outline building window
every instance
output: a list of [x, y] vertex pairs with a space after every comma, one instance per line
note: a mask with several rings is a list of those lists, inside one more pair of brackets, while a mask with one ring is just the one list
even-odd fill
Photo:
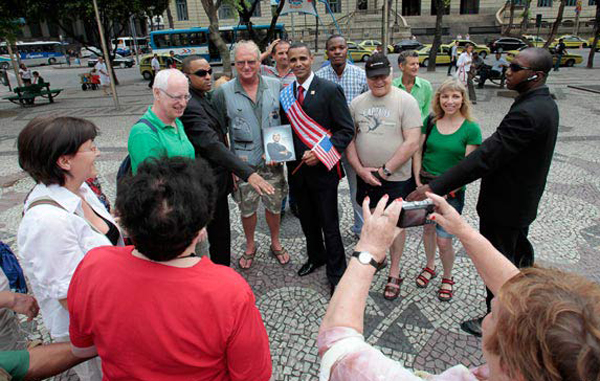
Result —
[[[439, 0], [432, 0], [431, 3], [431, 15], [437, 15], [437, 1]], [[447, 6], [446, 6], [444, 10], [444, 14], [446, 15], [450, 14], [450, 3], [449, 1]]]
[[227, 4], [222, 4], [219, 8], [219, 18], [222, 19], [233, 19], [234, 17], [234, 9], [231, 5]]
[[479, 12], [479, 0], [461, 0], [460, 7], [460, 14], [478, 14]]
[[178, 21], [187, 21], [188, 19], [188, 15], [187, 0], [176, 0], [175, 5], [176, 3], [176, 10]]
[[552, 0], [538, 0], [537, 6], [540, 7], [552, 7]]
[[333, 13], [341, 13], [342, 11], [341, 0], [329, 0], [329, 5]]
[[566, 0], [566, 4], [564, 5], [569, 6], [576, 6], [576, 4], [577, 0]]
[[421, 1], [419, 0], [403, 0], [402, 3], [402, 15], [405, 16], [417, 16], [421, 14]]
[[589, 0], [589, 1], [588, 5], [590, 6], [594, 6], [596, 5], [596, 1], [598, 0]]

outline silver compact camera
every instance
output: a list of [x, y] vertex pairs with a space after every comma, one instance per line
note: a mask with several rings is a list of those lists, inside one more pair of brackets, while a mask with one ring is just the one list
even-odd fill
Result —
[[403, 228], [418, 226], [421, 226], [428, 223], [431, 223], [428, 217], [433, 212], [435, 207], [433, 201], [429, 199], [421, 201], [407, 202], [403, 202], [401, 211], [397, 226]]

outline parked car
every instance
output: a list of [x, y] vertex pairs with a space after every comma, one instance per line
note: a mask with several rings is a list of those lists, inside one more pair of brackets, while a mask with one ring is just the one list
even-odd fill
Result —
[[101, 50], [98, 49], [94, 47], [83, 47], [80, 52], [80, 57], [83, 58], [88, 58], [94, 55], [94, 56], [98, 56], [102, 55]]
[[565, 43], [566, 48], [581, 48], [579, 47], [587, 48], [588, 46], [588, 41], [580, 37], [571, 35], [564, 35], [554, 39], [554, 40], [550, 45], [550, 47], [556, 47], [560, 39], [563, 39], [564, 45]]
[[[114, 59], [110, 62], [114, 67], [127, 68], [125, 67], [130, 68], [134, 66], [135, 62], [132, 58], [127, 58], [122, 56], [118, 54], [116, 54]], [[91, 55], [88, 61], [88, 66], [93, 68], [96, 64], [98, 60], [96, 55]]]
[[[588, 46], [591, 47], [593, 46], [594, 41], [594, 37], [590, 37], [588, 40]], [[598, 51], [596, 52], [600, 51], [600, 38], [596, 44], [595, 50]]]
[[[372, 54], [372, 52], [351, 41], [347, 41], [348, 51], [348, 56], [354, 61], [360, 61], [365, 62]], [[328, 58], [325, 52], [325, 60], [329, 59]]]
[[[441, 45], [438, 50], [436, 57], [436, 65], [445, 64], [451, 64], [451, 58], [449, 54], [450, 47], [446, 45]], [[426, 67], [429, 63], [429, 54], [431, 49], [431, 45], [425, 45], [423, 48], [417, 51], [419, 55], [419, 61], [420, 65]]]
[[406, 50], [419, 50], [423, 48], [424, 46], [423, 44], [416, 40], [410, 39], [405, 39], [407, 40], [403, 40], [399, 41], [393, 45], [393, 52], [395, 53], [399, 53]]
[[[144, 56], [140, 59], [140, 63], [139, 67], [140, 69], [140, 73], [144, 79], [149, 80], [152, 78], [152, 74], [151, 61], [153, 57], [153, 53], [148, 55]], [[166, 53], [162, 54], [158, 54], [158, 59], [160, 64], [161, 70], [166, 68], [166, 59], [170, 57], [170, 55]], [[182, 60], [176, 56], [174, 59], [176, 63], [177, 69], [182, 70]]]
[[[583, 62], [583, 57], [579, 54], [571, 53], [563, 54], [560, 65], [561, 66], [573, 67], [575, 64], [579, 64]], [[519, 50], [507, 51], [507, 58], [506, 56], [507, 61], [511, 62], [521, 49]], [[553, 64], [556, 64], [557, 56], [554, 48], [549, 48], [549, 52], [553, 55]]]
[[527, 43], [520, 39], [511, 37], [502, 37], [489, 43], [488, 45], [492, 53], [493, 53], [499, 50], [503, 52], [511, 50], [517, 50], [520, 48], [529, 46]]
[[523, 37], [528, 44], [532, 47], [543, 47], [546, 42], [546, 40], [538, 36], [532, 35], [523, 35]]
[[443, 46], [445, 46], [450, 47], [454, 45], [455, 41], [459, 41], [458, 50], [459, 55], [463, 51], [464, 51], [466, 45], [471, 43], [474, 47], [474, 51], [478, 52], [479, 56], [485, 60], [486, 56], [490, 54], [490, 50], [487, 46], [483, 45], [479, 45], [474, 42], [470, 40], [462, 39], [458, 39], [460, 40], [455, 40], [452, 41], [448, 44]]
[[[361, 47], [366, 50], [373, 52], [375, 51], [377, 46], [382, 44], [382, 42], [377, 40], [364, 40], [358, 44]], [[388, 45], [388, 53], [392, 53], [394, 49], [393, 45]]]

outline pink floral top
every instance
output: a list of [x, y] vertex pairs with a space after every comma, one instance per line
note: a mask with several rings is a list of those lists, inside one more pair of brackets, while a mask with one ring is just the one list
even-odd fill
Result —
[[477, 381], [487, 378], [487, 367], [485, 366], [471, 370], [462, 365], [455, 366], [438, 375], [433, 375], [423, 372], [413, 372], [406, 369], [398, 362], [386, 357], [383, 353], [366, 343], [363, 336], [352, 328], [340, 327], [335, 327], [318, 334], [318, 346], [319, 354], [322, 360], [320, 374], [320, 381], [375, 381], [392, 380], [415, 381]]

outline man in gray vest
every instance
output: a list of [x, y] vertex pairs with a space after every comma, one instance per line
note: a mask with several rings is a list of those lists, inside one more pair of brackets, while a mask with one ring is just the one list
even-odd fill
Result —
[[242, 41], [237, 43], [234, 52], [235, 65], [237, 73], [236, 78], [224, 84], [216, 90], [213, 101], [214, 107], [218, 113], [223, 125], [227, 125], [230, 132], [230, 147], [238, 157], [249, 164], [255, 171], [275, 188], [274, 194], [259, 194], [249, 183], [237, 182], [233, 196], [239, 207], [246, 240], [246, 249], [239, 262], [240, 268], [245, 269], [251, 266], [258, 249], [254, 239], [259, 201], [261, 200], [265, 206], [265, 218], [270, 231], [271, 241], [269, 252], [282, 264], [289, 263], [289, 256], [279, 240], [281, 206], [283, 198], [287, 192], [287, 185], [282, 164], [273, 162], [265, 162], [265, 156], [263, 140], [263, 129], [273, 126], [281, 125], [279, 110], [279, 94], [281, 87], [279, 80], [259, 75], [260, 65], [260, 50], [253, 41]]

